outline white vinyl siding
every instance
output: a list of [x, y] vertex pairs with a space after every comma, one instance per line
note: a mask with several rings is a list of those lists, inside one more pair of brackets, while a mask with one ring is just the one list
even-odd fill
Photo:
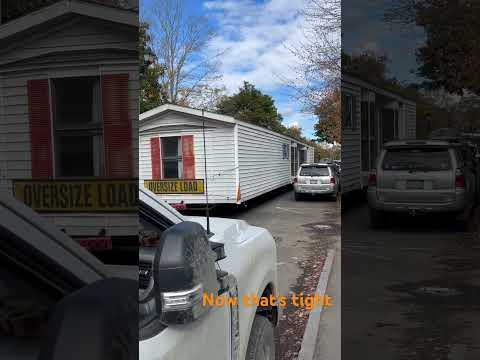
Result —
[[238, 125], [238, 151], [240, 175], [240, 184], [242, 200], [244, 201], [289, 184], [291, 183], [290, 159], [283, 159], [283, 144], [290, 145], [290, 141], [279, 135], [274, 134], [258, 128], [251, 127], [246, 124], [239, 123]]
[[[207, 158], [208, 187], [209, 199], [210, 203], [236, 203], [236, 176], [234, 138], [233, 126], [207, 121], [205, 134]], [[140, 184], [152, 177], [150, 139], [154, 137], [163, 137], [193, 135], [194, 139], [195, 173], [195, 179], [205, 179], [203, 133], [200, 120], [174, 113], [169, 113], [156, 120], [154, 129], [148, 125], [142, 126], [140, 137]], [[179, 202], [203, 204], [207, 201], [204, 194], [183, 194], [181, 195], [161, 195], [161, 198], [169, 202]]]
[[342, 162], [342, 172], [341, 176], [342, 182], [342, 190], [346, 192], [357, 189], [360, 189], [361, 185], [361, 144], [360, 133], [361, 129], [360, 122], [360, 104], [361, 96], [360, 88], [352, 85], [342, 84], [342, 93], [347, 94], [356, 100], [355, 103], [352, 103], [353, 109], [352, 116], [357, 119], [355, 128], [350, 127], [346, 128], [342, 125], [342, 152], [341, 156]]
[[[31, 59], [44, 56], [48, 56], [54, 52], [61, 52], [66, 53], [74, 51], [85, 51], [111, 49], [137, 51], [138, 34], [134, 28], [126, 25], [110, 23], [102, 20], [79, 16], [75, 16], [69, 20], [61, 22], [55, 26], [48, 26], [42, 31], [38, 31], [33, 35], [29, 35], [25, 42], [20, 41], [8, 46], [0, 55], [0, 66], [14, 62], [19, 62], [16, 65], [19, 69], [31, 65]], [[38, 59], [37, 65], [48, 65], [48, 63], [43, 63], [41, 59]], [[96, 56], [92, 57], [98, 62], [99, 58]], [[55, 57], [51, 59], [55, 62]]]

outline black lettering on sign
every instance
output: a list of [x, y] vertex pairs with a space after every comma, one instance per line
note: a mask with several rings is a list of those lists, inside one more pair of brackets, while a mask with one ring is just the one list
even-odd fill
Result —
[[67, 208], [68, 202], [68, 189], [67, 185], [63, 184], [61, 184], [59, 188], [59, 198], [60, 196], [59, 203], [59, 208], [63, 208], [63, 209]]
[[41, 207], [41, 195], [39, 191], [38, 190], [39, 185], [32, 185], [33, 201], [33, 206], [36, 207]]

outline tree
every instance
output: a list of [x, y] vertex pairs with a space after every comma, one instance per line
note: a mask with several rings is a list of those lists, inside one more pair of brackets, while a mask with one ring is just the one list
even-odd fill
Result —
[[305, 19], [305, 25], [304, 29], [305, 39], [289, 50], [298, 58], [298, 65], [295, 69], [296, 80], [286, 80], [295, 91], [296, 96], [305, 106], [307, 110], [313, 111], [327, 92], [340, 86], [341, 68], [341, 0], [308, 0], [305, 9], [301, 12]]
[[139, 70], [140, 92], [140, 112], [142, 113], [160, 105], [166, 102], [166, 95], [164, 90], [159, 80], [164, 76], [165, 70], [164, 66], [157, 63], [157, 59], [151, 47], [151, 36], [149, 32], [149, 24], [141, 21], [139, 29]]
[[315, 112], [319, 119], [318, 123], [314, 125], [316, 137], [322, 142], [335, 143], [341, 143], [341, 93], [340, 88], [337, 88], [327, 94], [321, 101]]
[[[183, 0], [164, 0], [156, 2], [157, 6], [152, 10], [155, 16], [152, 23], [152, 28], [154, 32], [154, 51], [160, 62], [165, 65], [165, 74], [162, 85], [165, 89], [168, 103], [188, 105], [195, 100], [201, 99], [211, 89], [210, 84], [220, 78], [218, 74], [218, 60], [220, 53], [214, 54], [207, 51], [207, 45], [214, 35], [212, 28], [204, 17], [186, 15], [183, 8]], [[212, 91], [212, 95], [218, 96], [218, 92]], [[199, 107], [203, 107], [202, 104], [195, 104]]]
[[367, 50], [358, 55], [351, 55], [342, 52], [342, 71], [347, 74], [353, 75], [364, 80], [381, 86], [388, 80], [387, 75], [387, 68], [388, 60], [386, 56], [380, 56], [376, 54], [371, 50]]
[[425, 77], [430, 80], [430, 86], [436, 88], [442, 88], [450, 92], [462, 95], [467, 90], [480, 96], [480, 65], [478, 59], [480, 52], [480, 43], [477, 36], [480, 31], [480, 23], [477, 18], [480, 11], [480, 3], [475, 0], [449, 1], [443, 0], [398, 0], [385, 12], [385, 20], [391, 22], [409, 26], [414, 25], [423, 27], [426, 35], [425, 45], [417, 49], [417, 60], [421, 64], [418, 70], [418, 75]]
[[234, 117], [239, 120], [244, 121], [270, 129], [270, 130], [282, 132], [285, 129], [282, 124], [282, 117], [278, 112], [273, 100], [271, 96], [263, 94], [260, 90], [256, 89], [254, 85], [244, 81], [243, 87], [240, 88], [238, 93], [231, 96], [223, 96], [217, 105], [217, 112]]
[[285, 127], [282, 132], [285, 135], [298, 140], [300, 141], [304, 141], [306, 140], [302, 133], [303, 131], [301, 127], [294, 125], [286, 127]]
[[418, 101], [421, 96], [420, 91], [420, 86], [414, 84], [402, 83], [395, 78], [389, 76], [388, 65], [390, 61], [386, 56], [378, 55], [375, 52], [368, 50], [358, 55], [350, 55], [342, 52], [342, 73], [352, 75], [370, 83], [405, 97], [413, 101]]

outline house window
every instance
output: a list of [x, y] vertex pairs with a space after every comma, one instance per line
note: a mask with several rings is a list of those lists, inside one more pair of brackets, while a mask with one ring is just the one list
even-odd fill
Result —
[[292, 176], [295, 176], [297, 172], [298, 168], [296, 153], [297, 155], [297, 148], [292, 146], [291, 149], [291, 170]]
[[356, 119], [356, 97], [348, 94], [342, 94], [342, 125], [344, 128], [355, 129], [357, 128]]
[[181, 137], [164, 137], [161, 139], [162, 173], [164, 179], [179, 179], [183, 177], [182, 170], [183, 170], [182, 147]]
[[283, 151], [282, 159], [285, 160], [289, 160], [289, 144], [283, 144], [282, 147], [282, 153]]
[[101, 119], [100, 92], [100, 82], [98, 77], [82, 77], [80, 78], [62, 78], [52, 79], [52, 95], [53, 133], [54, 139], [55, 161], [55, 171], [56, 177], [78, 177], [105, 176], [104, 163], [103, 128]]

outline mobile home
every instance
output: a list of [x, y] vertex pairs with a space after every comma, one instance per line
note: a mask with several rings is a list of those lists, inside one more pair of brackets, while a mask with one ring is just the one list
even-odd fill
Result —
[[385, 142], [397, 139], [414, 139], [416, 135], [416, 106], [415, 102], [390, 91], [385, 90], [355, 77], [342, 74], [341, 92], [342, 96], [342, 192], [346, 193], [353, 190], [360, 190], [365, 189], [368, 183], [368, 177], [370, 170], [374, 168], [376, 159]]
[[184, 204], [190, 207], [207, 204], [206, 194], [210, 204], [239, 204], [266, 193], [291, 184], [298, 167], [303, 163], [313, 162], [314, 156], [313, 147], [286, 136], [255, 125], [237, 120], [232, 117], [180, 106], [167, 104], [151, 110], [140, 115], [140, 155], [139, 164], [140, 182], [170, 203], [175, 204]]
[[138, 13], [131, 9], [78, 0], [63, 0], [46, 6], [0, 25], [0, 125], [2, 136], [0, 143], [0, 191], [14, 195], [87, 247], [123, 249], [131, 248], [136, 258], [138, 239], [136, 203], [138, 136], [135, 130], [138, 126]]

